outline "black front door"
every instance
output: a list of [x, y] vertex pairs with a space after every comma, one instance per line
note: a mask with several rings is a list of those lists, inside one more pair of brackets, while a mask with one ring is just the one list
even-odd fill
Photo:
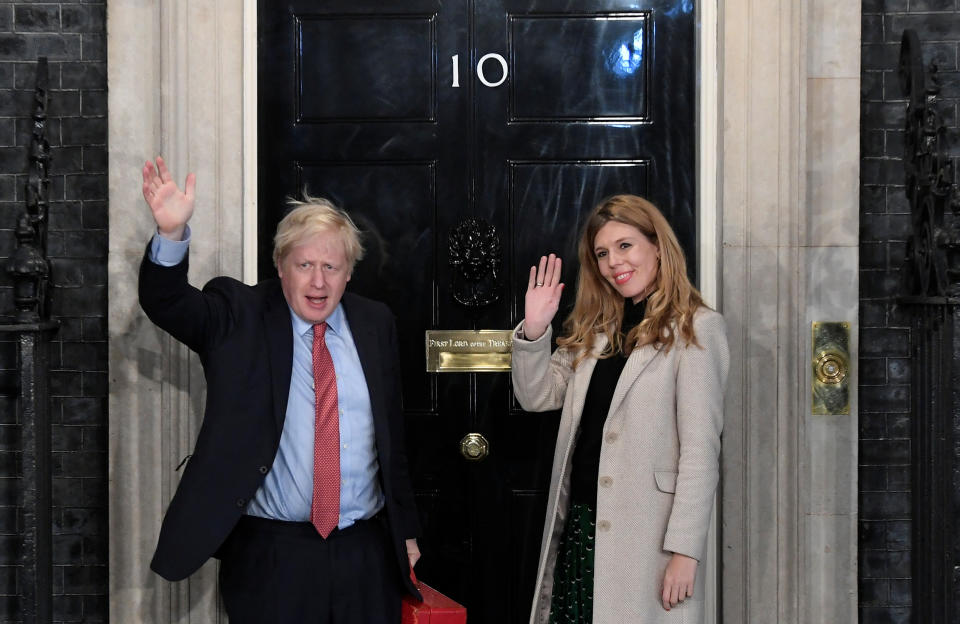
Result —
[[[516, 0], [294, 1], [285, 3], [259, 2], [259, 229], [261, 278], [275, 274], [269, 258], [272, 236], [287, 197], [305, 189], [343, 206], [367, 232], [367, 257], [356, 269], [350, 289], [389, 304], [399, 320], [409, 461], [424, 525], [420, 578], [468, 606], [470, 623], [526, 622], [532, 594], [559, 414], [527, 414], [516, 405], [506, 373], [426, 373], [424, 331], [434, 329], [509, 329], [522, 319], [527, 271], [540, 255], [555, 250], [567, 260], [563, 280], [569, 285], [561, 311], [569, 310], [576, 280], [575, 245], [580, 217], [602, 197], [622, 191], [648, 195], [664, 209], [695, 267], [694, 72], [694, 20], [692, 0]], [[470, 217], [494, 229], [498, 246], [489, 235], [474, 239], [499, 268], [478, 297], [459, 296], [462, 247], [451, 249], [451, 235]], [[489, 443], [489, 456], [479, 463], [465, 460], [459, 444], [466, 433], [481, 433]]]

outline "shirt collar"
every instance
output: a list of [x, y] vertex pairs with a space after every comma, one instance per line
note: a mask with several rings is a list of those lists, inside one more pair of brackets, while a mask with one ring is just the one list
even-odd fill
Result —
[[[342, 335], [345, 318], [341, 302], [337, 306], [326, 320], [329, 329], [338, 335]], [[299, 317], [288, 304], [294, 330], [297, 336], [302, 336], [313, 329], [313, 324], [306, 321]]]

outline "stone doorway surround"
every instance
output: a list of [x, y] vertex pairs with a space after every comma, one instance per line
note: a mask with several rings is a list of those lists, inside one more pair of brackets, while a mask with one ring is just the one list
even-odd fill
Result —
[[126, 623], [227, 622], [217, 608], [216, 562], [210, 562], [188, 580], [170, 584], [151, 572], [149, 566], [163, 514], [180, 478], [175, 466], [192, 450], [204, 404], [204, 380], [198, 360], [185, 347], [154, 327], [141, 311], [137, 299], [137, 268], [153, 231], [152, 220], [141, 194], [140, 170], [145, 160], [162, 153], [181, 186], [188, 171], [197, 172], [197, 203], [191, 226], [196, 235], [190, 249], [190, 281], [200, 285], [216, 275], [242, 276], [244, 113], [244, 3], [238, 0], [146, 0], [135, 2], [112, 2], [107, 6], [110, 164], [109, 175], [110, 218], [108, 272], [109, 286], [110, 418], [108, 455], [110, 520], [109, 591], [110, 621]]
[[[825, 0], [721, 0], [721, 104], [722, 310], [727, 321], [733, 363], [728, 386], [722, 465], [722, 622], [833, 623], [857, 621], [857, 385], [859, 198], [860, 3]], [[850, 415], [811, 416], [811, 321], [851, 321]]]
[[[857, 462], [856, 369], [851, 378], [851, 415], [810, 416], [810, 322], [817, 320], [846, 320], [852, 322], [852, 361], [857, 362], [860, 3], [819, 0], [702, 0], [697, 9], [701, 17], [700, 243], [705, 294], [726, 316], [733, 364], [729, 381], [723, 451], [719, 546], [722, 562], [719, 622], [856, 622], [857, 563]], [[199, 284], [220, 273], [253, 280], [254, 270], [256, 195], [255, 0], [146, 0], [107, 4], [110, 177], [109, 295], [110, 375], [109, 477], [110, 481], [110, 618], [118, 622], [225, 622], [217, 603], [215, 561], [185, 582], [170, 584], [148, 571], [162, 513], [177, 483], [176, 463], [191, 451], [203, 405], [203, 376], [195, 356], [149, 323], [136, 300], [136, 269], [151, 232], [151, 221], [140, 196], [139, 170], [145, 159], [163, 153], [181, 180], [188, 171], [198, 172], [198, 207], [191, 224], [197, 234], [191, 250], [191, 281]]]

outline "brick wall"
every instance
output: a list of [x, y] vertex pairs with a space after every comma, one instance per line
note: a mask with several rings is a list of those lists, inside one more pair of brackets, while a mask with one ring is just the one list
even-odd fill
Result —
[[[106, 328], [107, 170], [106, 18], [104, 2], [60, 3], [0, 2], [0, 263], [4, 263], [16, 243], [11, 232], [23, 205], [36, 57], [44, 54], [49, 60], [51, 93], [47, 136], [52, 148], [49, 251], [52, 267], [52, 313], [62, 324], [52, 349], [50, 382], [53, 429], [54, 620], [58, 622], [105, 622], [107, 618], [107, 332]], [[19, 430], [12, 393], [13, 348], [0, 344], [0, 468], [0, 622], [19, 622], [16, 558], [19, 526]], [[0, 316], [11, 313], [10, 279], [4, 270], [0, 274]]]
[[862, 0], [861, 178], [860, 311], [860, 465], [859, 596], [861, 624], [908, 623], [911, 611], [910, 383], [911, 379], [909, 320], [894, 302], [900, 291], [900, 280], [911, 220], [903, 186], [903, 128], [906, 104], [900, 93], [897, 72], [900, 39], [904, 28], [916, 29], [923, 44], [925, 62], [936, 61], [942, 73], [944, 100], [941, 109], [950, 128], [949, 137], [954, 158], [960, 155], [960, 135], [957, 131], [957, 101], [960, 91], [957, 69], [960, 44], [960, 6], [956, 0]]

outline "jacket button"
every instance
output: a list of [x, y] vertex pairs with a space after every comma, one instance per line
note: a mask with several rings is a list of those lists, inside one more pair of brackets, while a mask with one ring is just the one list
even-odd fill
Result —
[[612, 487], [612, 483], [613, 481], [611, 477], [607, 476], [604, 476], [599, 478], [599, 485], [603, 487], [608, 488]]
[[609, 531], [611, 526], [609, 521], [605, 520], [602, 520], [597, 523], [597, 528], [601, 531], [605, 532]]
[[236, 505], [241, 508], [243, 508], [246, 504], [246, 500], [242, 498], [238, 498], [236, 502]]
[[269, 471], [268, 467], [264, 465], [263, 465], [259, 467], [259, 472], [264, 475]]
[[618, 433], [614, 432], [609, 432], [606, 436], [606, 440], [608, 443], [612, 443], [616, 441], [619, 437]]

